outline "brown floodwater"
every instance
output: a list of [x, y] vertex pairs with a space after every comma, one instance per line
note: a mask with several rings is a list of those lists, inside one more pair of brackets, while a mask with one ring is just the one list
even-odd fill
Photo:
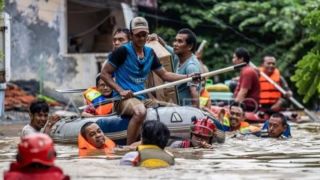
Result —
[[[159, 169], [149, 169], [137, 167], [123, 166], [118, 165], [120, 160], [116, 158], [112, 160], [106, 158], [102, 156], [80, 159], [77, 156], [77, 146], [68, 144], [56, 144], [56, 149], [58, 153], [56, 164], [62, 168], [66, 174], [70, 175], [72, 179], [152, 179], [237, 179], [305, 179], [320, 179], [320, 123], [306, 123], [302, 124], [292, 124], [292, 132], [293, 138], [286, 140], [281, 140], [248, 136], [236, 138], [230, 138], [233, 134], [228, 134], [225, 144], [216, 144], [214, 150], [194, 149], [168, 149], [176, 155], [176, 165], [169, 168]], [[19, 139], [17, 132], [22, 126], [22, 124], [16, 124], [12, 125], [0, 125], [0, 157], [0, 171], [1, 175], [9, 167], [9, 163], [15, 158], [16, 150], [16, 146]]]

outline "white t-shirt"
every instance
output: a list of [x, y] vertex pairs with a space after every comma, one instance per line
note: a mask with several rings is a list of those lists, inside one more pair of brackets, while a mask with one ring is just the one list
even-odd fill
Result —
[[40, 132], [36, 130], [36, 129], [31, 126], [29, 125], [31, 124], [27, 124], [27, 125], [23, 127], [21, 135], [21, 137], [25, 137], [24, 136], [36, 133], [40, 133]]

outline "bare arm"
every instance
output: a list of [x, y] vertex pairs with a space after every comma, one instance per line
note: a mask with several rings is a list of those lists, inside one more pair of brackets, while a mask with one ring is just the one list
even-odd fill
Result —
[[115, 82], [113, 78], [112, 77], [113, 72], [117, 69], [110, 64], [108, 63], [106, 64], [105, 64], [101, 72], [101, 79], [109, 86], [113, 89], [120, 93], [120, 92], [124, 90], [116, 83]]
[[237, 97], [235, 99], [236, 102], [240, 102], [244, 101], [246, 96], [248, 92], [248, 89], [244, 88], [241, 88], [237, 95]]
[[199, 95], [197, 89], [197, 87], [195, 86], [190, 86], [189, 88], [192, 99], [192, 106], [197, 107], [198, 109], [199, 105]]
[[188, 76], [189, 75], [184, 75], [178, 74], [171, 72], [170, 72], [166, 70], [163, 67], [154, 71], [162, 80], [171, 82], [174, 81], [175, 81], [187, 78]]
[[169, 81], [170, 82], [179, 80], [184, 79], [188, 77], [188, 75], [183, 75], [170, 72], [166, 71], [163, 67], [154, 71], [161, 79], [165, 81]]

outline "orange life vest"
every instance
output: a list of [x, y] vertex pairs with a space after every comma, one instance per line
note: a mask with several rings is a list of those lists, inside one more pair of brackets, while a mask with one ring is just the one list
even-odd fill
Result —
[[112, 140], [106, 137], [105, 144], [104, 148], [102, 149], [98, 149], [90, 144], [91, 143], [87, 142], [85, 138], [79, 133], [78, 137], [78, 141], [79, 155], [81, 157], [93, 155], [100, 155], [102, 154], [109, 155], [113, 153], [113, 149], [116, 145]]
[[[90, 87], [92, 88], [88, 88], [83, 94], [85, 99], [87, 103], [88, 104], [92, 104], [100, 102], [106, 99], [106, 97], [101, 94], [96, 88], [97, 87]], [[96, 115], [106, 115], [112, 113], [113, 105], [113, 103], [107, 103], [109, 104], [99, 105], [99, 106], [95, 108], [95, 111]]]
[[[259, 79], [260, 83], [260, 104], [269, 104], [271, 105], [277, 102], [280, 97], [281, 99], [281, 94], [276, 88], [276, 87], [269, 82], [262, 76], [261, 75]], [[278, 84], [280, 84], [280, 73], [278, 69], [275, 69], [271, 76], [269, 76], [270, 78]], [[264, 72], [264, 68], [261, 67], [259, 68], [260, 72]]]
[[201, 90], [200, 96], [199, 100], [200, 98], [200, 107], [204, 107], [208, 105], [207, 104], [210, 98], [210, 95], [208, 91], [204, 88]]

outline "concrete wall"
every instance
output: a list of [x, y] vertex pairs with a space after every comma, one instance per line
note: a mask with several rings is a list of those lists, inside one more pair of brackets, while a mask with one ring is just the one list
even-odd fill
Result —
[[96, 75], [98, 70], [95, 56], [98, 54], [67, 54], [66, 7], [66, 0], [5, 0], [5, 10], [11, 17], [11, 80], [27, 80], [34, 79], [39, 80], [43, 79], [45, 88], [59, 89], [70, 88], [85, 88], [94, 85]]

